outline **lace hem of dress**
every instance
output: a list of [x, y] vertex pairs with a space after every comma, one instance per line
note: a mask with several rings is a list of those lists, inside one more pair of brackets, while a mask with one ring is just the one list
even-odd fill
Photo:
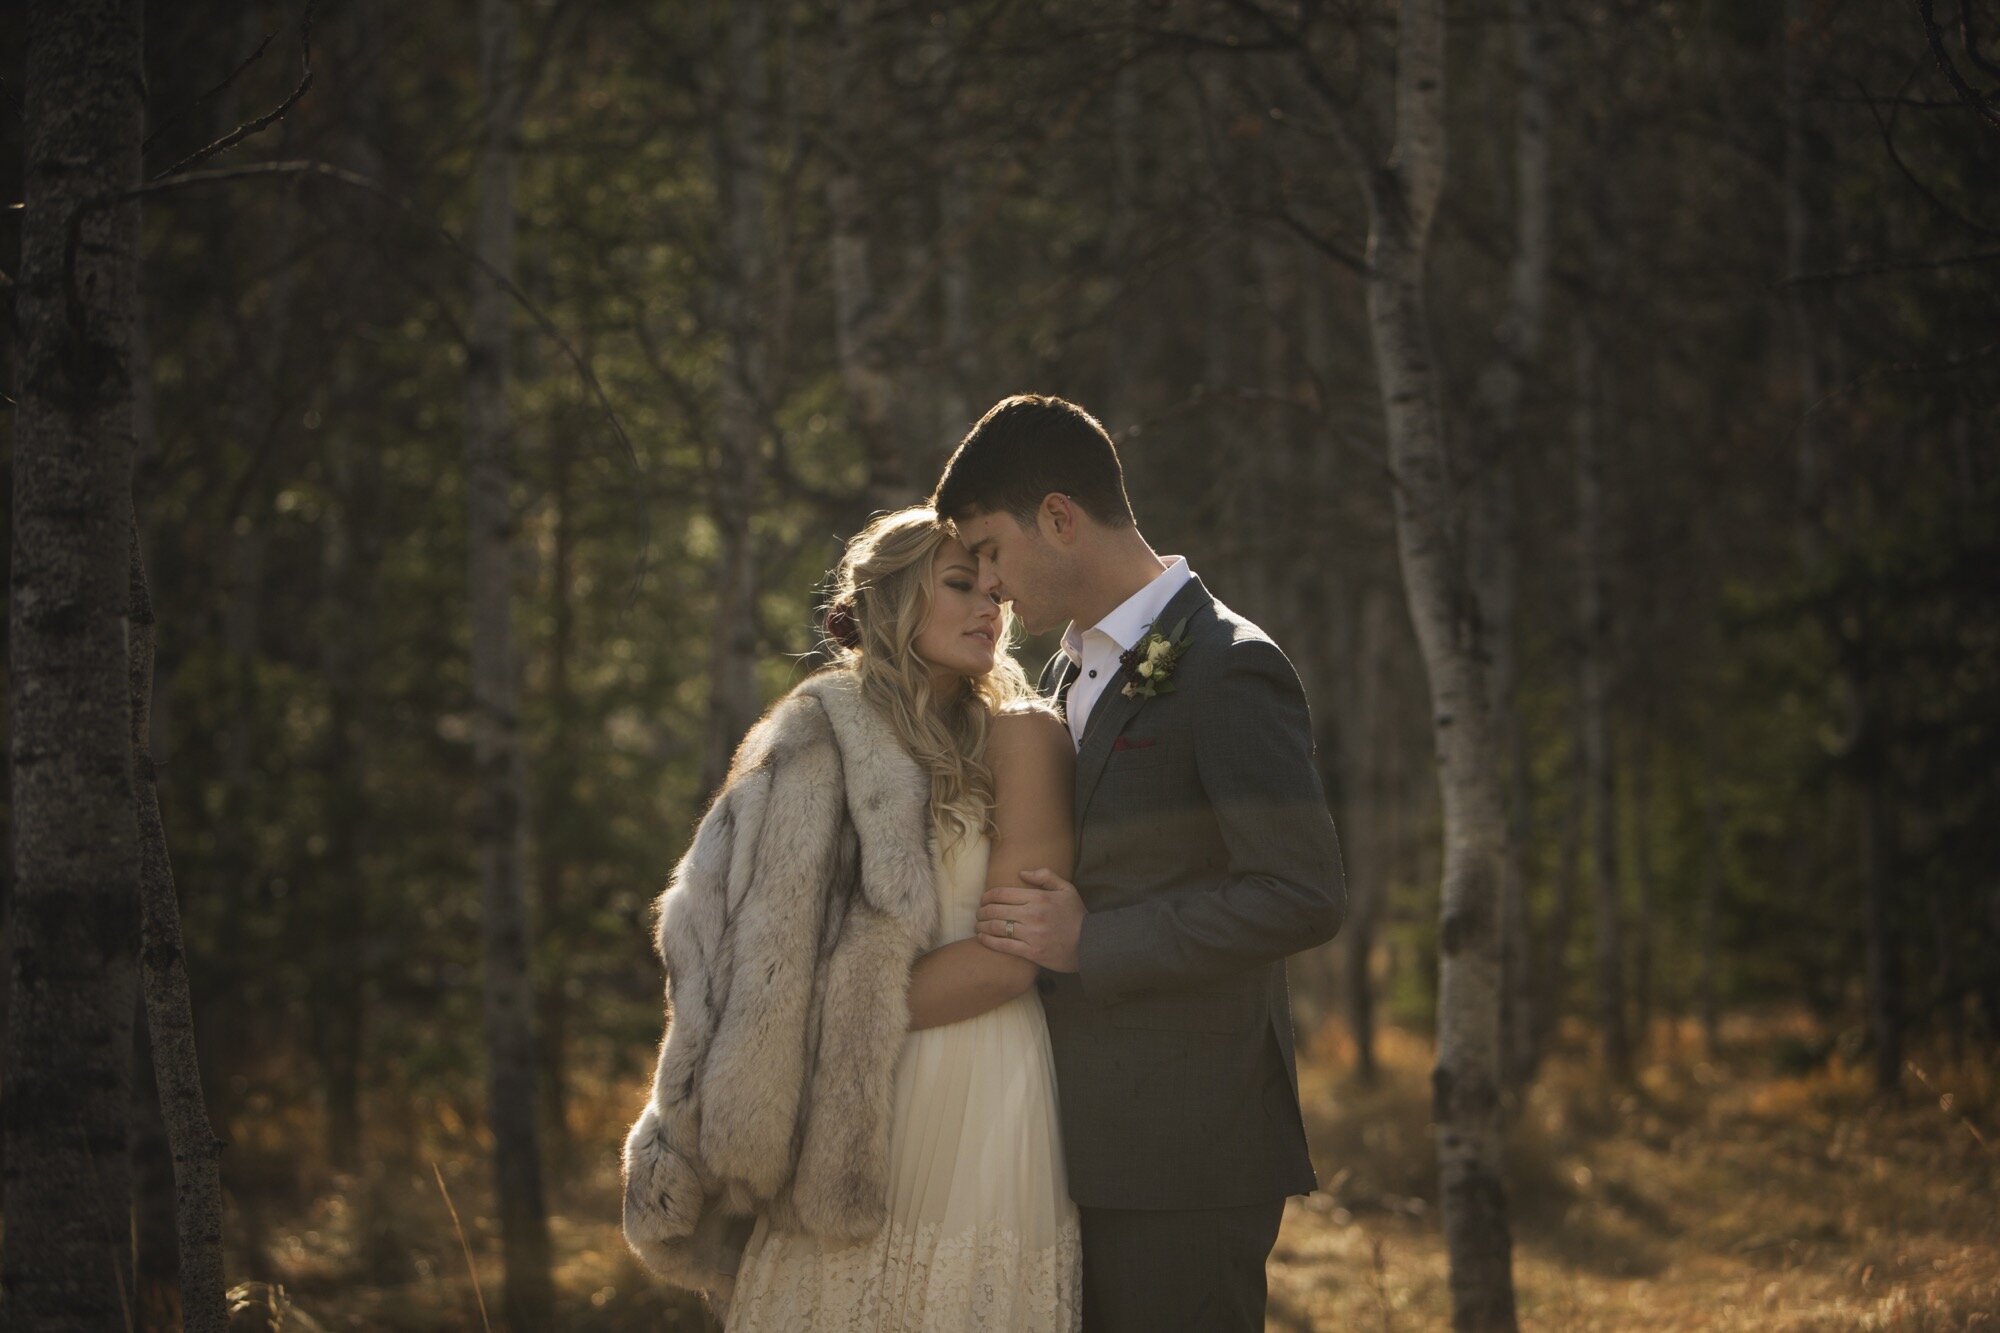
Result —
[[908, 1227], [891, 1222], [872, 1240], [839, 1247], [799, 1233], [771, 1232], [760, 1254], [739, 1275], [727, 1325], [731, 1333], [765, 1329], [880, 1330], [901, 1333], [962, 1333], [965, 1329], [1073, 1332], [1081, 1327], [1081, 1252], [1079, 1227], [1073, 1216], [1060, 1224], [1053, 1245], [1030, 1248], [1015, 1229], [986, 1224], [945, 1237], [937, 1223]]

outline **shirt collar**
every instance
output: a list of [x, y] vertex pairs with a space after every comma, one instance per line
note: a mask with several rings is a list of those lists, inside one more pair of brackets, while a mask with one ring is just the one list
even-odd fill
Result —
[[[1192, 573], [1185, 556], [1167, 556], [1168, 564], [1159, 574], [1092, 627], [1091, 631], [1102, 633], [1114, 641], [1121, 652], [1128, 651], [1138, 642], [1176, 593], [1191, 580]], [[1082, 661], [1083, 635], [1073, 622], [1064, 630], [1062, 649], [1075, 663]]]

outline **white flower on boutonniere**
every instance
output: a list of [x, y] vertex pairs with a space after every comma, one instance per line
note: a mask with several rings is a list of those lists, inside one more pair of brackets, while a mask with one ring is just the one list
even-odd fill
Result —
[[1184, 616], [1169, 635], [1150, 629], [1133, 648], [1121, 655], [1120, 665], [1137, 677], [1122, 686], [1121, 694], [1128, 698], [1149, 698], [1172, 690], [1171, 676], [1178, 661], [1188, 644], [1185, 634], [1188, 619]]

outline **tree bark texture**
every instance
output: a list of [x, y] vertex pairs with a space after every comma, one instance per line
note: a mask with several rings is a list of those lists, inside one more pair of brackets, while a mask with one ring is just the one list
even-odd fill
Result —
[[1470, 493], [1469, 521], [1476, 526], [1475, 545], [1487, 555], [1473, 567], [1490, 664], [1488, 683], [1495, 739], [1507, 766], [1507, 834], [1501, 885], [1501, 967], [1502, 1085], [1515, 1105], [1533, 1066], [1533, 978], [1527, 864], [1533, 829], [1528, 743], [1515, 706], [1518, 660], [1516, 637], [1521, 537], [1516, 499], [1516, 477], [1521, 465], [1520, 408], [1528, 377], [1536, 372], [1546, 326], [1548, 282], [1552, 256], [1547, 35], [1540, 0], [1513, 0], [1510, 13], [1517, 80], [1517, 110], [1513, 131], [1515, 191], [1515, 244], [1506, 302], [1495, 335], [1495, 353], [1481, 375], [1476, 393], [1473, 429], [1484, 483]]
[[180, 1333], [182, 1326], [173, 1162], [153, 1069], [153, 1054], [145, 1019], [143, 993], [135, 996], [132, 1129], [130, 1147], [136, 1328], [141, 1333]]
[[1901, 1085], [1903, 982], [1898, 940], [1898, 912], [1895, 887], [1896, 834], [1894, 804], [1886, 789], [1887, 777], [1880, 770], [1880, 756], [1866, 757], [1862, 783], [1862, 866], [1864, 877], [1868, 1026], [1873, 1047], [1877, 1092], [1893, 1094]]
[[1359, 734], [1351, 748], [1359, 755], [1349, 808], [1359, 817], [1349, 822], [1356, 834], [1352, 841], [1349, 918], [1341, 933], [1346, 1010], [1356, 1050], [1355, 1075], [1363, 1084], [1372, 1085], [1379, 1079], [1373, 980], [1370, 968], [1382, 906], [1387, 900], [1396, 867], [1401, 802], [1400, 744], [1396, 724], [1396, 653], [1391, 621], [1394, 611], [1391, 589], [1372, 583], [1361, 596]]
[[1595, 935], [1596, 993], [1604, 1068], [1620, 1084], [1630, 1079], [1630, 1045], [1625, 1022], [1624, 939], [1616, 833], [1617, 805], [1610, 716], [1611, 676], [1611, 612], [1606, 594], [1603, 477], [1598, 407], [1598, 334], [1580, 317], [1573, 324], [1575, 399], [1573, 426], [1577, 504], [1577, 606], [1580, 665], [1579, 702]]
[[[1808, 284], [1793, 282], [1787, 286], [1786, 312], [1797, 379], [1798, 422], [1796, 428], [1797, 539], [1802, 556], [1809, 566], [1818, 560], [1825, 485], [1824, 450], [1816, 417], [1821, 395], [1821, 377]], [[1806, 0], [1785, 0], [1782, 30], [1784, 97], [1783, 211], [1787, 274], [1794, 277], [1807, 272], [1811, 242], [1811, 206], [1808, 185], [1804, 48], [1807, 32]]]
[[[366, 1160], [362, 1098], [374, 977], [369, 939], [371, 878], [366, 871], [373, 819], [367, 783], [375, 710], [368, 665], [374, 661], [378, 636], [376, 589], [385, 548], [380, 513], [383, 484], [374, 399], [381, 383], [379, 370], [366, 358], [350, 355], [339, 358], [326, 441], [330, 502], [323, 511], [322, 556], [329, 611], [319, 649], [329, 711], [319, 754], [327, 796], [324, 821], [325, 851], [319, 861], [320, 902], [312, 987], [317, 1057], [325, 1074], [328, 1158], [342, 1170], [358, 1171]], [[353, 72], [341, 149], [346, 164], [369, 179], [383, 180], [388, 164], [382, 148], [390, 136], [381, 83], [382, 14], [376, 0], [358, 0], [341, 15], [342, 69]], [[392, 318], [383, 299], [389, 276], [378, 262], [367, 262], [352, 272], [346, 316], [353, 327], [375, 334]], [[365, 196], [353, 202], [375, 238], [383, 238], [393, 224], [381, 200]]]
[[[154, 1070], [154, 1054], [145, 1011], [144, 969], [135, 997], [133, 1099], [130, 1149], [136, 1327], [146, 1333], [180, 1333], [182, 1321], [173, 1159]], [[143, 276], [135, 299], [133, 357], [135, 489], [159, 447]], [[165, 730], [163, 718], [154, 710], [164, 683], [157, 676], [142, 682], [138, 670], [137, 597], [130, 618], [132, 644], [135, 792], [143, 801], [143, 780], [139, 776], [144, 743], [154, 730]], [[143, 553], [150, 545], [147, 532], [134, 515], [133, 564], [143, 565]]]
[[[529, 931], [523, 883], [524, 782], [512, 624], [510, 424], [505, 396], [511, 373], [509, 295], [483, 272], [474, 272], [467, 397], [468, 521], [473, 736], [477, 791], [475, 839], [482, 887], [485, 1041], [488, 1059], [488, 1109], [495, 1140], [495, 1170], [505, 1262], [505, 1306], [508, 1323], [519, 1333], [552, 1327], [550, 1244], [537, 1131]], [[511, 277], [514, 269], [514, 140], [519, 113], [513, 0], [481, 0], [478, 12], [480, 69], [484, 116], [473, 239], [476, 252], [499, 273]]]
[[1403, 0], [1399, 10], [1394, 146], [1385, 165], [1361, 175], [1370, 221], [1365, 288], [1395, 490], [1397, 546], [1409, 608], [1429, 680], [1444, 831], [1437, 1060], [1433, 1073], [1433, 1107], [1455, 1329], [1465, 1333], [1516, 1327], [1499, 1105], [1499, 902], [1506, 836], [1502, 768], [1493, 735], [1477, 605], [1468, 566], [1486, 554], [1468, 551], [1440, 406], [1440, 372], [1434, 357], [1425, 307], [1426, 247], [1445, 172], [1445, 20], [1442, 0]]
[[4, 1070], [4, 1252], [0, 1252], [0, 1326], [36, 1333], [99, 1333], [133, 1321], [129, 1161], [141, 847], [134, 802], [126, 613], [130, 554], [139, 216], [137, 201], [108, 199], [139, 184], [144, 88], [141, 5], [134, 0], [35, 0], [26, 13], [23, 103], [25, 209], [16, 314], [19, 340], [9, 615], [9, 704], [14, 896], [9, 921], [9, 1025]]
[[[223, 1333], [227, 1326], [220, 1163], [224, 1145], [212, 1130], [203, 1093], [186, 956], [182, 940], [176, 888], [163, 823], [150, 743], [156, 625], [142, 556], [135, 539], [130, 548], [130, 584], [132, 746], [141, 852], [141, 928], [144, 1010], [161, 1114], [173, 1161], [174, 1205], [179, 1252], [180, 1324], [190, 1333]], [[135, 508], [131, 527], [139, 531]]]
[[1718, 991], [1720, 906], [1725, 887], [1725, 836], [1720, 767], [1715, 757], [1716, 740], [1712, 732], [1716, 724], [1711, 721], [1703, 741], [1703, 779], [1704, 869], [1698, 919], [1700, 957], [1697, 985], [1705, 1055], [1712, 1060], [1720, 1055], [1720, 1016]]
[[1634, 1016], [1633, 1037], [1635, 1058], [1643, 1060], [1650, 1042], [1653, 1013], [1655, 912], [1655, 867], [1653, 825], [1653, 753], [1650, 715], [1642, 717], [1631, 764], [1631, 829], [1634, 894], [1632, 929], [1632, 991]]

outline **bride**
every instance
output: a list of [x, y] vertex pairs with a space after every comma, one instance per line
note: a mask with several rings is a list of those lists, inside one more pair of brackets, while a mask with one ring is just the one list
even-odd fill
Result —
[[1031, 962], [985, 948], [974, 937], [979, 900], [987, 886], [1018, 885], [1025, 870], [1071, 874], [1073, 747], [1064, 723], [1037, 701], [1008, 652], [1009, 613], [977, 590], [975, 560], [927, 507], [883, 514], [848, 544], [827, 622], [837, 661], [796, 687], [753, 728], [658, 905], [656, 944], [668, 973], [669, 1018], [651, 1098], [625, 1143], [625, 1236], [648, 1267], [667, 1281], [705, 1291], [732, 1330], [1077, 1330], [1081, 1319], [1078, 1215], [1066, 1189], [1050, 1049]]

